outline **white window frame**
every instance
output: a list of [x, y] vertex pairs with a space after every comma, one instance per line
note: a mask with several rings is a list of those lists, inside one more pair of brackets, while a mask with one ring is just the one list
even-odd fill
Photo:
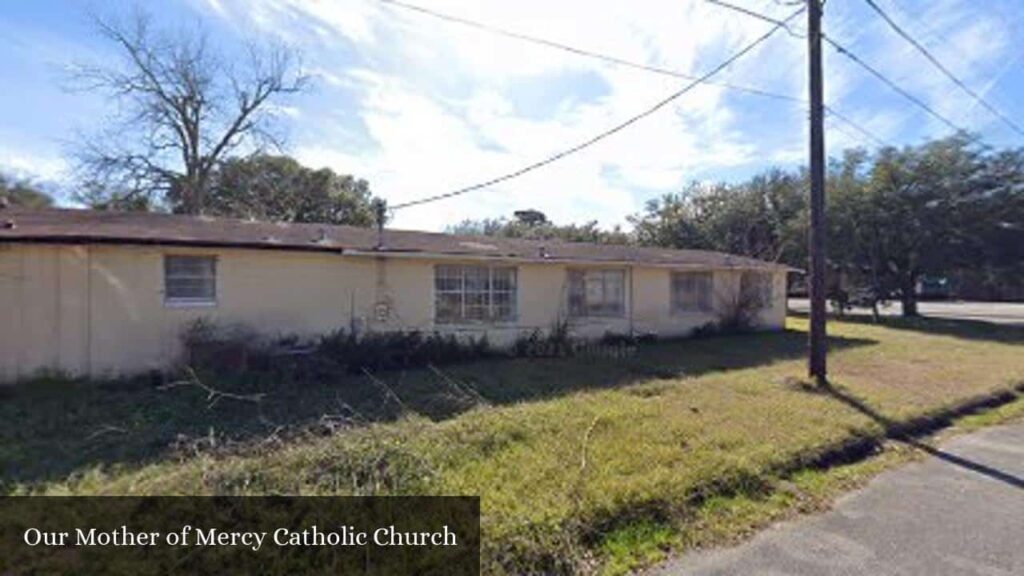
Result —
[[[500, 324], [512, 323], [518, 320], [518, 269], [513, 266], [462, 264], [437, 264], [434, 269], [434, 289], [433, 293], [434, 321], [437, 325]], [[450, 317], [441, 315], [439, 301], [445, 295], [458, 295], [459, 311], [457, 315]], [[467, 278], [474, 275], [478, 281], [485, 277], [486, 283], [481, 290], [468, 287]], [[508, 274], [508, 286], [504, 288], [496, 287], [496, 277], [502, 274]], [[504, 307], [496, 303], [496, 295], [503, 295], [509, 304]], [[449, 280], [457, 285], [450, 288], [441, 288], [441, 280]], [[466, 312], [475, 309], [481, 313], [475, 316]], [[506, 313], [501, 313], [502, 308], [506, 309]], [[477, 303], [471, 302], [475, 298]]]
[[[594, 268], [590, 269], [571, 269], [567, 271], [568, 294], [568, 311], [570, 317], [579, 318], [620, 318], [625, 317], [626, 311], [627, 288], [626, 283], [626, 270], [621, 268]], [[608, 307], [607, 299], [609, 280], [616, 277], [620, 284], [619, 289], [619, 299], [615, 310], [594, 310], [594, 305], [587, 300], [588, 293], [587, 288], [588, 282], [601, 281], [602, 306]], [[582, 299], [578, 305], [573, 301], [578, 298]]]
[[[691, 313], [709, 313], [714, 311], [714, 272], [709, 270], [695, 270], [693, 271], [680, 271], [672, 272], [670, 282], [671, 312], [676, 313], [686, 314]], [[692, 291], [687, 291], [685, 285], [687, 281], [693, 282]], [[699, 285], [705, 284], [704, 289]]]
[[[166, 307], [211, 307], [217, 305], [218, 295], [218, 287], [217, 276], [218, 260], [216, 256], [199, 254], [164, 254], [163, 259], [163, 299]], [[172, 296], [170, 288], [171, 280], [184, 280], [209, 280], [212, 284], [212, 297], [193, 297]], [[210, 262], [209, 273], [190, 274], [177, 272], [173, 276], [170, 272], [170, 262], [175, 259], [192, 259]]]

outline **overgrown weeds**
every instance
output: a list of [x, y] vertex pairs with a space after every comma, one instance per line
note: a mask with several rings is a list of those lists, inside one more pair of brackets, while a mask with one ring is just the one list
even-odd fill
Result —
[[267, 339], [242, 326], [222, 326], [200, 318], [186, 329], [182, 337], [184, 352], [183, 361], [186, 366], [209, 373], [270, 372], [283, 376], [314, 380], [339, 373], [360, 374], [367, 370], [375, 371], [417, 368], [429, 365], [445, 365], [497, 356], [486, 335], [459, 337], [453, 334], [425, 333], [417, 331], [370, 333], [361, 334], [341, 329], [317, 338], [302, 338], [292, 335]]
[[450, 365], [500, 357], [545, 358], [606, 355], [617, 357], [630, 356], [638, 345], [654, 343], [657, 337], [650, 334], [624, 334], [609, 332], [595, 342], [576, 337], [569, 322], [561, 319], [548, 330], [535, 329], [521, 334], [509, 347], [500, 349], [491, 345], [486, 332], [479, 336], [437, 332], [403, 331], [357, 333], [343, 328], [317, 338], [302, 338], [292, 335], [274, 338], [266, 338], [243, 326], [223, 326], [200, 318], [183, 332], [183, 366], [207, 374], [269, 373], [291, 380], [316, 381], [336, 376], [340, 373], [357, 374]]
[[568, 357], [574, 355], [581, 342], [572, 335], [570, 323], [565, 319], [558, 319], [547, 332], [538, 328], [518, 337], [513, 343], [510, 349], [511, 355], [519, 357], [532, 357], [536, 358], [547, 357]]

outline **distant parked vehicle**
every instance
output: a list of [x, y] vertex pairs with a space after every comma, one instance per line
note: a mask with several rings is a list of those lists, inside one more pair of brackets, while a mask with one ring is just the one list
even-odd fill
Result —
[[918, 298], [922, 300], [945, 300], [950, 298], [951, 294], [951, 284], [946, 277], [923, 277], [917, 284], [916, 291]]

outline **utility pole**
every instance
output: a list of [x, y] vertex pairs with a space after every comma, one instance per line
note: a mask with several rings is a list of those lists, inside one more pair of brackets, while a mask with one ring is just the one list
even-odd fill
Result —
[[823, 89], [821, 39], [821, 0], [807, 0], [810, 107], [810, 222], [809, 241], [810, 263], [810, 316], [808, 369], [810, 375], [820, 385], [826, 384], [826, 300], [825, 295], [826, 283], [825, 160]]

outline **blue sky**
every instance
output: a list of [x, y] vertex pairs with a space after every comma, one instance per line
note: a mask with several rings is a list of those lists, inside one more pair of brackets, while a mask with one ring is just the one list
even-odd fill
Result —
[[[573, 145], [646, 108], [680, 87], [683, 81], [621, 67], [481, 32], [367, 0], [171, 0], [144, 4], [163, 28], [202, 26], [228, 53], [247, 40], [275, 39], [295, 45], [315, 80], [311, 91], [278, 104], [289, 152], [311, 167], [325, 166], [369, 179], [372, 189], [394, 204], [486, 180]], [[522, 208], [538, 208], [559, 222], [598, 220], [605, 226], [621, 223], [651, 198], [679, 189], [686, 181], [735, 180], [771, 166], [797, 166], [805, 160], [806, 112], [798, 105], [708, 85], [695, 90], [653, 116], [567, 160], [491, 189], [397, 213], [396, 226], [436, 230], [465, 218], [498, 217]], [[117, 54], [90, 29], [88, 12], [123, 13], [131, 4], [38, 0], [0, 4], [0, 169], [69, 190], [68, 142], [100, 128], [112, 105], [99, 94], [66, 91], [66, 70], [77, 63], [116, 62]], [[586, 1], [417, 0], [422, 6], [629, 60], [700, 75], [771, 26], [698, 0]], [[879, 4], [964, 81], [1019, 124], [1024, 124], [1024, 4], [1018, 0], [878, 0]], [[978, 132], [993, 146], [1024, 146], [1024, 140], [960, 91], [890, 29], [860, 0], [830, 0], [825, 7], [825, 31], [959, 125]], [[947, 134], [949, 129], [834, 52], [826, 51], [826, 101], [889, 144], [906, 144]], [[805, 41], [780, 33], [716, 78], [794, 96], [805, 95]], [[845, 125], [827, 123], [828, 153], [871, 143]], [[791, 10], [768, 0], [735, 0], [737, 4], [779, 17]]]

